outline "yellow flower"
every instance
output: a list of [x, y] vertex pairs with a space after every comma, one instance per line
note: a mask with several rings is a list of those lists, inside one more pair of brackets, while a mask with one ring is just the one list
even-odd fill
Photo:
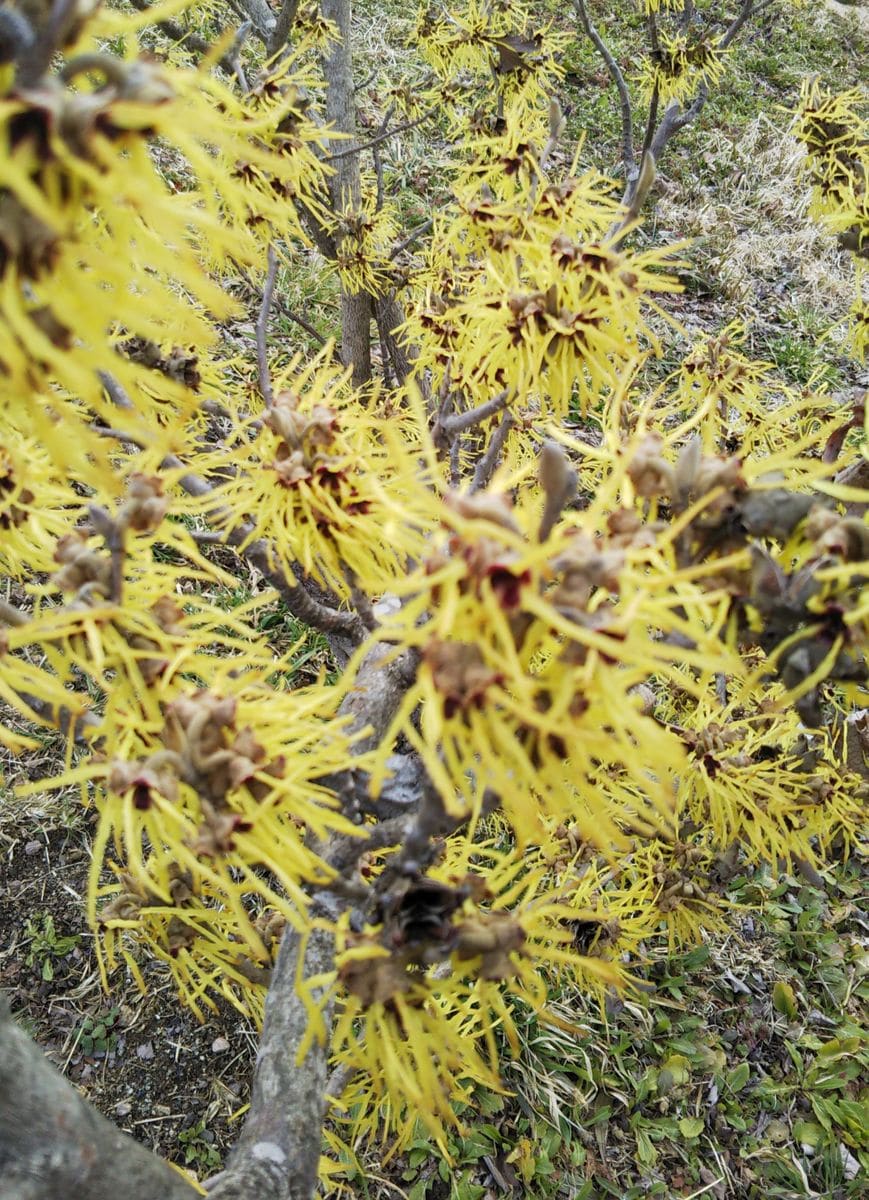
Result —
[[711, 87], [717, 84], [724, 72], [726, 51], [719, 49], [720, 38], [707, 39], [682, 33], [661, 32], [659, 36], [659, 52], [644, 59], [639, 75], [639, 83], [646, 97], [657, 91], [660, 102], [665, 105], [675, 101], [684, 104], [691, 99], [701, 83]]
[[[213, 322], [235, 311], [228, 293], [204, 266], [259, 262], [262, 243], [255, 232], [261, 223], [266, 241], [279, 232], [303, 236], [293, 199], [314, 208], [326, 174], [312, 150], [325, 137], [304, 114], [295, 80], [307, 78], [292, 59], [281, 66], [269, 92], [242, 100], [205, 71], [185, 71], [134, 57], [125, 60], [105, 54], [91, 33], [84, 33], [61, 75], [47, 75], [39, 87], [17, 91], [13, 85], [0, 101], [0, 216], [6, 250], [0, 258], [0, 396], [24, 436], [33, 437], [62, 463], [84, 469], [89, 453], [106, 460], [88, 426], [95, 412], [106, 427], [116, 425], [117, 409], [105, 396], [99, 372], [109, 372], [132, 401], [124, 416], [124, 431], [149, 444], [168, 404], [177, 406], [177, 429], [184, 428], [185, 386], [163, 376], [158, 383], [162, 408], [154, 402], [152, 373], [109, 345], [114, 331], [150, 342], [209, 346], [215, 338]], [[150, 150], [156, 138], [185, 158], [186, 189], [175, 188], [160, 172]]]
[[381, 295], [389, 288], [392, 270], [389, 254], [397, 238], [399, 228], [394, 206], [385, 203], [378, 208], [371, 181], [363, 181], [363, 193], [356, 204], [346, 197], [334, 220], [334, 234], [336, 246], [335, 264], [343, 286], [351, 293], [366, 292], [372, 295]]
[[[564, 418], [576, 404], [583, 413], [608, 389], [615, 387], [627, 364], [638, 355], [640, 337], [654, 338], [643, 317], [643, 305], [655, 306], [651, 298], [657, 292], [679, 291], [679, 285], [662, 271], [672, 260], [672, 252], [620, 250], [615, 233], [593, 240], [545, 230], [556, 227], [554, 216], [529, 222], [528, 233], [511, 239], [509, 254], [493, 253], [459, 279], [452, 295], [427, 296], [424, 308], [408, 323], [442, 335], [424, 340], [418, 366], [431, 368], [438, 380], [448, 367], [451, 386], [465, 395], [471, 407], [506, 389], [512, 402], [526, 403], [533, 397], [547, 415]], [[612, 210], [611, 203], [605, 200], [598, 220], [605, 220]]]
[[230, 529], [248, 523], [242, 547], [265, 537], [276, 564], [292, 579], [294, 567], [346, 598], [357, 581], [370, 594], [381, 592], [403, 573], [408, 560], [421, 552], [435, 502], [427, 485], [428, 471], [420, 466], [420, 456], [429, 453], [421, 410], [412, 402], [383, 415], [375, 398], [356, 396], [347, 385], [347, 372], [331, 365], [331, 345], [304, 368], [297, 357], [276, 384], [273, 405], [247, 422], [255, 436], [244, 425], [209, 461], [210, 472], [219, 475], [223, 466], [233, 466], [229, 481], [189, 508], [210, 512], [212, 524]]
[[407, 600], [397, 613], [385, 619], [374, 637], [419, 651], [417, 675], [379, 749], [373, 784], [381, 782], [394, 739], [401, 732], [420, 753], [450, 813], [479, 813], [488, 789], [498, 797], [520, 840], [536, 837], [542, 813], [575, 819], [606, 848], [620, 844], [623, 836], [601, 797], [609, 793], [621, 797], [620, 820], [633, 827], [656, 828], [667, 822], [672, 800], [670, 774], [682, 764], [682, 748], [640, 713], [640, 701], [632, 692], [637, 685], [686, 653], [662, 644], [654, 635], [653, 618], [665, 619], [670, 602], [655, 596], [647, 625], [639, 617], [644, 604], [642, 572], [630, 573], [621, 598], [623, 557], [605, 557], [567, 525], [547, 541], [537, 544], [522, 530], [535, 522], [536, 513], [514, 511], [503, 494], [449, 497], [443, 508], [444, 531], [419, 569], [394, 589]]

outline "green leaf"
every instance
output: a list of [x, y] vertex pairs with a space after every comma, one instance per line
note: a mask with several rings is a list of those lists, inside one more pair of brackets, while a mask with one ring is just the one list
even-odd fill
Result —
[[707, 962], [711, 954], [710, 948], [706, 945], [701, 945], [691, 951], [683, 957], [682, 962], [683, 967], [687, 970], [695, 970]]
[[796, 1020], [798, 1009], [795, 993], [790, 985], [783, 981], [778, 981], [773, 985], [772, 998], [772, 1003], [777, 1012], [791, 1020]]
[[815, 1149], [825, 1138], [824, 1128], [814, 1122], [799, 1120], [794, 1123], [793, 1130], [795, 1139], [800, 1145]]
[[690, 1077], [691, 1067], [689, 1059], [684, 1054], [672, 1054], [663, 1062], [662, 1071], [668, 1072], [672, 1077], [673, 1084], [676, 1085], [687, 1083]]
[[703, 1131], [705, 1127], [705, 1123], [703, 1119], [698, 1117], [684, 1117], [678, 1121], [678, 1127], [683, 1136], [690, 1139], [699, 1136]]
[[746, 1062], [740, 1064], [727, 1074], [726, 1081], [728, 1088], [733, 1092], [739, 1092], [745, 1087], [749, 1080], [750, 1076], [750, 1065]]
[[52, 981], [54, 977], [54, 972], [52, 963], [50, 958], [46, 958], [43, 962], [42, 969], [42, 979], [45, 981]]
[[635, 1132], [637, 1143], [637, 1156], [640, 1162], [646, 1165], [651, 1165], [657, 1160], [657, 1152], [649, 1136], [644, 1130], [637, 1129]]

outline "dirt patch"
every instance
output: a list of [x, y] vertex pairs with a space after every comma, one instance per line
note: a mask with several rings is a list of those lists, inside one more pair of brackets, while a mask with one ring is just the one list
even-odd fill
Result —
[[84, 918], [89, 854], [84, 843], [89, 829], [86, 820], [74, 830], [18, 827], [13, 838], [7, 830], [0, 846], [0, 979], [14, 1014], [51, 1060], [96, 1107], [126, 1131], [170, 1161], [189, 1166], [201, 1179], [214, 1172], [237, 1136], [240, 1122], [232, 1116], [246, 1103], [255, 1046], [255, 1031], [227, 1005], [202, 1024], [181, 1006], [160, 963], [141, 963], [148, 990], [143, 996], [125, 968], [113, 972], [109, 994], [102, 988], [92, 935]]

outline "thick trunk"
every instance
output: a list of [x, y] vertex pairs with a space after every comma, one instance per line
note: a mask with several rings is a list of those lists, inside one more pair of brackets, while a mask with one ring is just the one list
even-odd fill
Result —
[[[307, 1028], [309, 1013], [296, 991], [299, 954], [304, 954], [304, 977], [329, 973], [333, 963], [333, 939], [328, 933], [314, 929], [305, 942], [292, 929], [286, 929], [267, 995], [264, 1026], [256, 1066], [249, 1114], [238, 1143], [230, 1157], [225, 1175], [209, 1189], [209, 1200], [310, 1200], [317, 1182], [326, 1099], [328, 1045], [314, 1043], [302, 1063], [296, 1063], [296, 1053]], [[331, 1007], [327, 1004], [323, 1013], [327, 1042], [331, 1019]], [[323, 997], [315, 991], [311, 997], [315, 1002]]]
[[[350, 0], [321, 0], [322, 15], [336, 25], [341, 39], [331, 43], [323, 60], [323, 69], [326, 82], [325, 112], [327, 121], [335, 130], [355, 138], [356, 130], [351, 35], [352, 10]], [[351, 293], [343, 291], [341, 303], [342, 334], [341, 353], [342, 361], [353, 369], [353, 383], [358, 386], [371, 379], [371, 322], [373, 314], [372, 299], [367, 293]], [[360, 204], [361, 190], [358, 153], [347, 153], [353, 142], [342, 142], [339, 147], [342, 154], [335, 159], [335, 174], [329, 179], [333, 212], [337, 215]]]

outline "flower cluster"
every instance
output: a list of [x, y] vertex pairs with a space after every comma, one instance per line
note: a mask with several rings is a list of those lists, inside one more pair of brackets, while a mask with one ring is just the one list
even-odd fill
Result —
[[378, 205], [375, 192], [369, 187], [364, 189], [361, 197], [357, 203], [346, 200], [334, 221], [334, 235], [336, 242], [336, 267], [343, 285], [351, 292], [366, 292], [375, 296], [382, 295], [388, 286], [391, 276], [390, 252], [396, 238], [398, 227], [394, 210], [388, 203]]
[[420, 465], [424, 420], [413, 404], [403, 410], [399, 424], [387, 417], [374, 397], [355, 394], [347, 383], [347, 373], [331, 363], [332, 347], [328, 346], [304, 368], [296, 358], [276, 381], [274, 399], [267, 409], [238, 422], [231, 437], [208, 459], [209, 470], [228, 479], [197, 503], [187, 500], [188, 509], [213, 513], [213, 524], [241, 534], [240, 549], [265, 536], [269, 541], [269, 554], [273, 564], [291, 575], [295, 567], [341, 596], [347, 596], [356, 582], [373, 594], [384, 591], [403, 573], [407, 562], [421, 551], [435, 501], [427, 486], [431, 472]]
[[422, 13], [414, 31], [414, 42], [438, 81], [432, 91], [438, 93], [455, 119], [470, 117], [475, 133], [489, 132], [506, 107], [520, 120], [535, 120], [541, 101], [547, 101], [563, 71], [559, 59], [566, 38], [549, 22], [542, 22], [533, 15], [527, 2], [507, 3], [502, 0], [473, 0], [459, 9], [429, 8]]
[[673, 253], [623, 249], [617, 229], [618, 206], [609, 183], [592, 173], [540, 188], [537, 159], [531, 147], [510, 158], [506, 136], [500, 140], [503, 156], [495, 161], [497, 180], [474, 178], [472, 172], [459, 192], [460, 216], [438, 240], [427, 271], [417, 279], [421, 295], [408, 321], [407, 332], [422, 343], [420, 366], [430, 368], [436, 381], [446, 377], [471, 408], [504, 389], [517, 406], [533, 403], [546, 415], [565, 416], [575, 406], [586, 412], [591, 399], [616, 384], [627, 362], [639, 353], [640, 337], [655, 341], [643, 317], [644, 306], [654, 307], [653, 295], [679, 289], [666, 269], [674, 265]]
[[[6, 68], [0, 98], [0, 271], [4, 319], [0, 333], [0, 379], [23, 435], [35, 438], [72, 469], [84, 470], [84, 451], [94, 439], [66, 436], [63, 425], [76, 421], [80, 403], [111, 427], [114, 416], [99, 374], [109, 371], [132, 400], [125, 427], [130, 436], [150, 440], [159, 417], [152, 373], [108, 345], [116, 330], [147, 342], [195, 345], [202, 353], [214, 340], [213, 321], [233, 312], [231, 298], [205, 266], [258, 262], [262, 249], [254, 230], [259, 223], [303, 236], [294, 198], [314, 207], [325, 173], [312, 148], [324, 140], [299, 99], [304, 74], [292, 58], [252, 96], [243, 100], [206, 72], [169, 68], [142, 56], [122, 59], [103, 52], [100, 41], [106, 17], [81, 20], [66, 41], [67, 58], [60, 71], [21, 83], [15, 70]], [[154, 148], [159, 142], [162, 154], [183, 154], [186, 165], [185, 187], [171, 186], [155, 160]], [[163, 374], [156, 387], [163, 400], [182, 409], [189, 401], [180, 382]]]
[[399, 881], [388, 893], [377, 922], [359, 933], [340, 930], [337, 977], [340, 1011], [333, 1039], [333, 1060], [338, 1067], [364, 1064], [365, 1073], [343, 1099], [353, 1137], [394, 1134], [394, 1152], [406, 1145], [420, 1119], [446, 1152], [446, 1128], [459, 1123], [455, 1104], [479, 1085], [498, 1090], [498, 1039], [518, 1053], [520, 1037], [513, 1015], [516, 1000], [534, 1007], [545, 1021], [546, 980], [554, 981], [561, 972], [601, 991], [625, 981], [616, 950], [640, 937], [643, 925], [625, 914], [625, 930], [595, 895], [599, 881], [593, 874], [568, 886], [556, 877], [536, 851], [523, 858], [489, 840], [476, 843], [471, 860], [467, 839], [457, 838], [445, 845], [443, 859], [424, 876]]
[[673, 101], [684, 104], [692, 98], [701, 84], [712, 86], [718, 83], [725, 69], [725, 51], [720, 48], [720, 39], [703, 37], [681, 32], [661, 32], [658, 49], [644, 59], [639, 75], [640, 86], [646, 96], [657, 95], [661, 103], [667, 104]]
[[[585, 834], [606, 848], [622, 844], [622, 826], [654, 828], [665, 822], [672, 803], [671, 777], [682, 761], [681, 747], [644, 718], [635, 688], [649, 673], [666, 670], [672, 652], [653, 637], [651, 609], [666, 624], [667, 597], [644, 595], [640, 571], [622, 573], [630, 554], [630, 540], [613, 526], [600, 540], [571, 522], [545, 541], [530, 533], [539, 519], [533, 511], [515, 511], [505, 495], [447, 496], [442, 510], [443, 533], [417, 571], [395, 588], [406, 601], [374, 636], [418, 650], [418, 672], [382, 745], [384, 767], [393, 737], [400, 733], [420, 752], [449, 812], [480, 815], [490, 793], [497, 797], [520, 841], [535, 836], [544, 813], [578, 822]], [[649, 603], [649, 629], [638, 617]]]

